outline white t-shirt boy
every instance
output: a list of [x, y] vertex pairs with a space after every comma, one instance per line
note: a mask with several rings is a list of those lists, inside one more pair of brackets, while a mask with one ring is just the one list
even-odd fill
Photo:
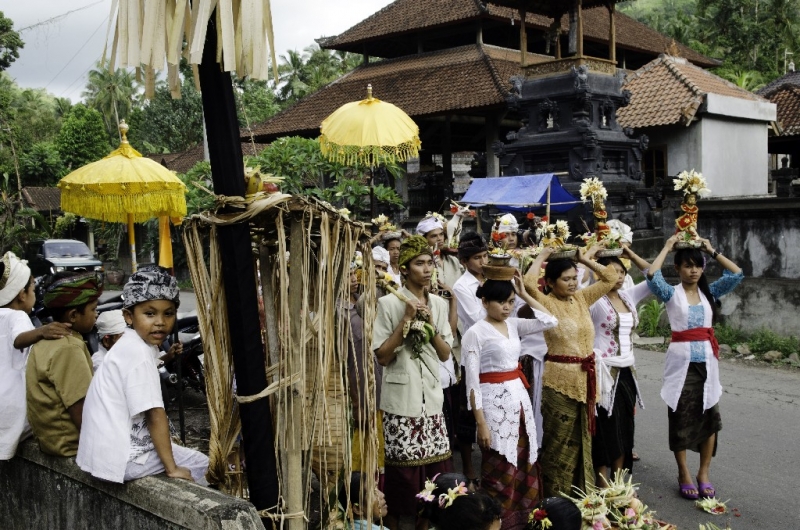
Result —
[[30, 432], [30, 427], [27, 421], [26, 406], [25, 371], [29, 348], [18, 349], [14, 347], [14, 343], [19, 334], [32, 330], [34, 327], [29, 317], [23, 311], [6, 308], [0, 308], [0, 460], [9, 460], [15, 455], [19, 441], [27, 436]]
[[84, 403], [82, 428], [76, 462], [80, 468], [101, 479], [122, 483], [129, 462], [144, 463], [155, 449], [146, 424], [144, 413], [151, 409], [164, 407], [156, 361], [156, 348], [145, 343], [133, 329], [127, 329], [119, 340], [109, 351], [92, 380]]

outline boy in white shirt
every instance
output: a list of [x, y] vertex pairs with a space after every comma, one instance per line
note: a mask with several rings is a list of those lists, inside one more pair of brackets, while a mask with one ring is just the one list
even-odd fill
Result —
[[176, 281], [161, 267], [147, 265], [131, 276], [124, 289], [124, 318], [129, 327], [108, 353], [92, 381], [84, 406], [82, 430], [76, 462], [80, 468], [98, 478], [118, 483], [164, 472], [171, 478], [180, 478], [206, 485], [205, 475], [208, 467], [208, 458], [200, 452], [173, 444], [170, 439], [169, 424], [164, 408], [159, 377], [154, 353], [174, 327], [179, 303], [179, 292]]
[[26, 261], [20, 259], [11, 252], [7, 252], [0, 260], [0, 460], [9, 460], [14, 456], [19, 442], [31, 435], [31, 429], [27, 420], [26, 407], [25, 370], [30, 346], [43, 339], [58, 339], [70, 335], [69, 325], [57, 322], [35, 329], [30, 319], [29, 314], [35, 304], [34, 281]]
[[96, 327], [99, 340], [98, 351], [91, 355], [94, 373], [96, 373], [108, 352], [119, 339], [122, 335], [127, 327], [122, 310], [111, 310], [103, 313], [98, 316], [96, 322]]

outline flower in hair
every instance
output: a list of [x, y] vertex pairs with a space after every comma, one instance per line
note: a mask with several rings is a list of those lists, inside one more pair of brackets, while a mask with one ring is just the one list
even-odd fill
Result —
[[547, 511], [542, 508], [538, 508], [532, 511], [529, 517], [529, 522], [533, 524], [534, 528], [540, 528], [544, 530], [550, 528], [552, 525], [552, 521], [548, 517]]
[[417, 498], [422, 500], [426, 502], [432, 502], [436, 499], [432, 492], [436, 489], [436, 484], [429, 479], [426, 479], [425, 485], [424, 489], [415, 496]]
[[453, 488], [448, 489], [447, 493], [442, 493], [439, 497], [439, 504], [440, 508], [446, 508], [450, 507], [456, 498], [460, 496], [468, 494], [469, 492], [463, 481], [462, 481]]

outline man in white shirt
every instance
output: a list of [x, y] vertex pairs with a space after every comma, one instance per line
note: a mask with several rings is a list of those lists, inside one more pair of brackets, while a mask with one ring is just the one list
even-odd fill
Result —
[[[459, 325], [459, 330], [465, 333], [477, 321], [485, 318], [486, 313], [481, 301], [476, 295], [477, 288], [484, 283], [483, 268], [488, 262], [488, 248], [482, 236], [474, 232], [470, 232], [463, 235], [460, 240], [458, 254], [462, 265], [466, 270], [453, 286], [453, 290], [456, 296]], [[477, 474], [472, 464], [472, 447], [476, 434], [476, 427], [473, 413], [467, 409], [466, 392], [462, 368], [462, 375], [458, 393], [460, 403], [459, 414], [458, 435], [464, 473], [470, 482], [477, 482]]]

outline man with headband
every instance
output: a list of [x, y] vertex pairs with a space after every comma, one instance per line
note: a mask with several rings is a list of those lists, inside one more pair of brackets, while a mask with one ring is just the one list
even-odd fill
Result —
[[438, 364], [451, 356], [452, 335], [450, 323], [448, 302], [428, 291], [433, 267], [432, 249], [422, 236], [412, 236], [402, 244], [399, 263], [405, 286], [396, 293], [380, 297], [372, 337], [372, 349], [384, 369], [380, 405], [382, 411], [385, 437], [385, 491], [389, 508], [388, 527], [396, 528], [401, 519], [413, 523], [417, 515], [416, 494], [424, 488], [426, 479], [452, 468], [450, 444], [442, 410], [443, 394], [438, 375]]
[[168, 477], [184, 479], [206, 485], [205, 474], [208, 467], [208, 458], [197, 451], [173, 444], [170, 439], [169, 425], [162, 398], [160, 381], [156, 361], [158, 349], [174, 327], [179, 303], [179, 291], [176, 280], [163, 268], [151, 265], [143, 267], [131, 276], [123, 291], [123, 315], [128, 327], [106, 356], [89, 389], [84, 410], [84, 421], [76, 462], [80, 468], [100, 479], [119, 483], [164, 472]]
[[35, 304], [34, 281], [27, 263], [8, 251], [0, 260], [0, 404], [0, 460], [9, 460], [14, 456], [19, 442], [31, 434], [30, 426], [27, 420], [25, 386], [25, 369], [29, 353], [29, 347], [43, 339], [57, 339], [70, 334], [69, 328], [61, 323], [53, 323], [35, 329], [30, 319], [29, 314]]
[[59, 273], [45, 289], [44, 306], [55, 322], [60, 322], [70, 327], [70, 334], [57, 340], [39, 342], [31, 350], [26, 369], [26, 394], [28, 417], [34, 434], [42, 451], [55, 456], [73, 456], [77, 453], [84, 401], [93, 373], [91, 357], [81, 335], [91, 331], [95, 324], [98, 299], [102, 292], [102, 285], [95, 273]]

